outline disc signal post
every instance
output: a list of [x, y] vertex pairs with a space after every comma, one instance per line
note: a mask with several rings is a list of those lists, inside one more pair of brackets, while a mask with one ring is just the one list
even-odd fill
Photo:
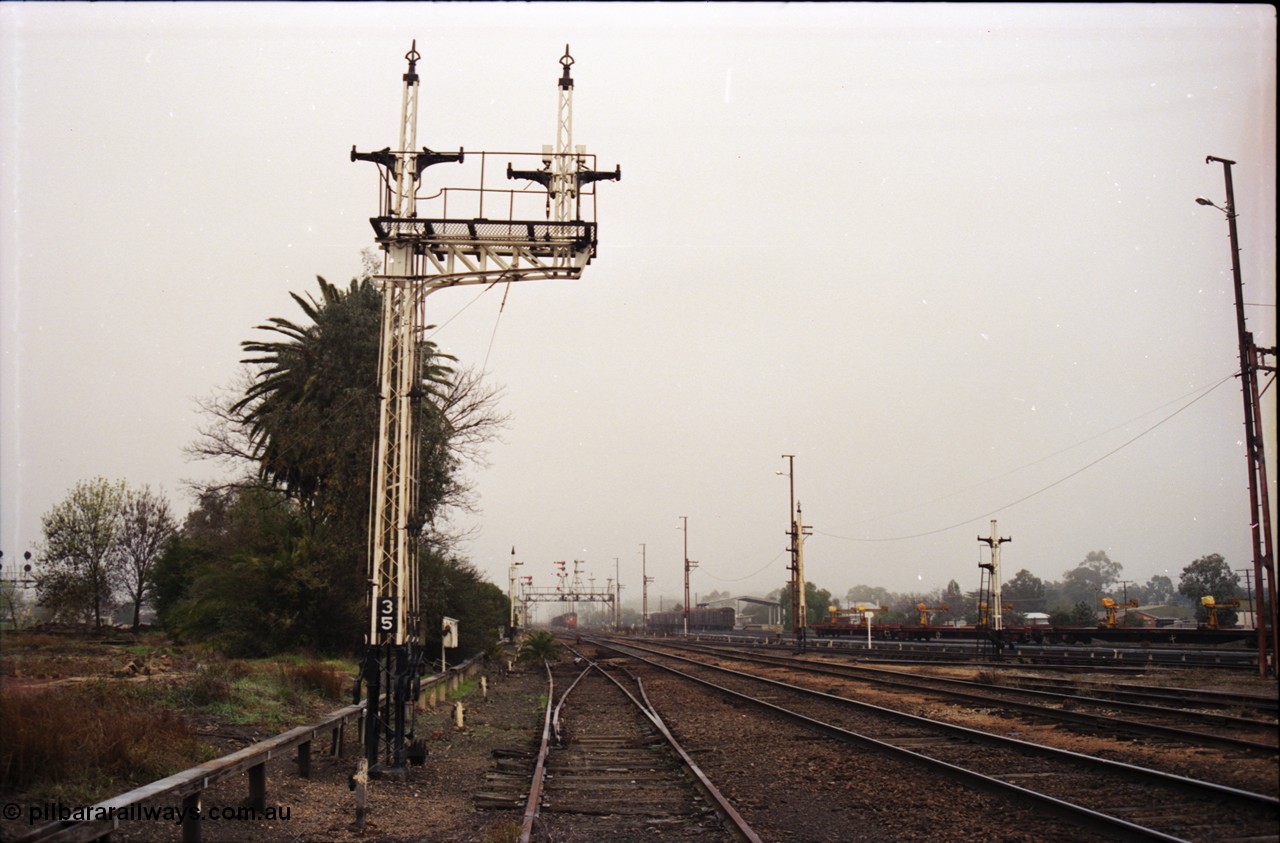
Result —
[[[351, 151], [351, 160], [373, 162], [378, 169], [380, 191], [379, 214], [370, 221], [383, 254], [383, 271], [373, 277], [382, 294], [379, 369], [379, 424], [373, 464], [368, 567], [370, 615], [357, 698], [363, 683], [368, 701], [364, 739], [369, 776], [404, 772], [407, 761], [420, 763], [425, 754], [413, 736], [412, 709], [427, 662], [423, 647], [427, 626], [421, 614], [418, 543], [425, 519], [418, 506], [419, 426], [426, 412], [433, 412], [423, 317], [426, 297], [445, 287], [549, 278], [577, 279], [595, 255], [597, 247], [593, 182], [621, 178], [620, 167], [610, 174], [593, 169], [594, 158], [572, 144], [572, 58], [566, 48], [559, 80], [556, 147], [537, 153], [439, 153], [417, 143], [420, 54], [415, 43], [405, 57], [409, 68], [403, 73], [399, 146], [371, 152]], [[494, 155], [508, 160], [509, 179], [522, 176], [509, 161], [540, 158], [550, 176], [532, 189], [491, 186], [485, 179], [497, 168], [485, 165]], [[422, 193], [425, 170], [442, 163], [462, 165], [461, 185]]]
[[991, 519], [991, 537], [977, 537], [977, 541], [988, 545], [991, 549], [991, 557], [988, 563], [979, 563], [980, 571], [985, 571], [989, 580], [986, 588], [980, 587], [979, 591], [981, 595], [989, 591], [990, 595], [988, 606], [987, 622], [998, 656], [1002, 649], [1003, 611], [1003, 600], [1001, 591], [1000, 546], [1004, 543], [1013, 541], [1011, 537], [998, 537], [997, 520]]

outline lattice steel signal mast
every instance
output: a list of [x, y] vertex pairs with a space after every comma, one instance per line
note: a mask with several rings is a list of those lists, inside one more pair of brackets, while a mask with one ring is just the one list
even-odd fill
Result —
[[577, 279], [597, 251], [594, 181], [621, 179], [620, 166], [610, 173], [593, 170], [594, 157], [572, 144], [573, 60], [566, 45], [560, 79], [555, 150], [544, 146], [539, 170], [516, 170], [508, 159], [506, 177], [536, 183], [541, 188], [495, 188], [485, 182], [488, 158], [536, 159], [533, 153], [481, 152], [470, 160], [480, 168], [476, 179], [423, 196], [420, 191], [424, 170], [439, 163], [466, 164], [465, 152], [441, 153], [416, 148], [419, 80], [415, 65], [421, 57], [413, 43], [403, 81], [399, 148], [364, 153], [351, 149], [351, 159], [377, 163], [381, 185], [379, 215], [370, 220], [385, 258], [383, 273], [373, 277], [383, 291], [379, 370], [379, 432], [373, 461], [368, 561], [370, 616], [361, 679], [368, 691], [365, 739], [366, 756], [371, 772], [403, 771], [407, 760], [421, 759], [411, 728], [412, 709], [426, 657], [422, 648], [425, 626], [421, 611], [417, 539], [424, 522], [418, 506], [418, 424], [430, 392], [422, 353], [425, 297], [445, 287], [547, 278]]

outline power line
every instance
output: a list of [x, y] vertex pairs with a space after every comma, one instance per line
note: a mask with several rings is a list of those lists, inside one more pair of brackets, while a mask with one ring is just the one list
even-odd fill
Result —
[[1218, 388], [1237, 376], [1233, 374], [1222, 379], [1199, 395], [1150, 427], [1099, 457], [1083, 466], [1035, 491], [983, 514], [974, 516], [948, 526], [911, 535], [880, 538], [851, 537], [816, 531], [820, 535], [847, 541], [864, 542], [882, 542], [907, 540], [935, 535], [965, 526], [976, 520], [984, 519], [1029, 500], [1071, 479], [1098, 464], [1142, 438], [1214, 392]]
[[721, 582], [740, 582], [751, 578], [763, 572], [773, 565], [783, 553], [788, 552], [785, 550], [779, 552], [777, 555], [762, 567], [748, 575], [736, 578], [724, 578], [718, 577], [704, 569], [703, 573], [708, 576]]
[[494, 326], [482, 365], [480, 371], [482, 375], [487, 371], [487, 365], [494, 343], [502, 315], [505, 309], [505, 305], [510, 289], [510, 282], [507, 282], [497, 316], [496, 315]]
[[[902, 509], [875, 515], [855, 522], [850, 526], [856, 526], [911, 512], [960, 495], [1002, 479], [1066, 453], [1110, 434], [1184, 399], [1202, 392], [1206, 394], [1219, 386], [1224, 381], [1219, 381], [1207, 387], [1202, 386], [1181, 395], [1101, 432], [1039, 458], [965, 487]], [[1232, 375], [1223, 380], [1229, 380], [1236, 375]]]

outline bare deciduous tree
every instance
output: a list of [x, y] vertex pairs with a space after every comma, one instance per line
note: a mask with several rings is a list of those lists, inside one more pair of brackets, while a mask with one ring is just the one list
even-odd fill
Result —
[[152, 593], [151, 575], [155, 564], [176, 531], [176, 524], [172, 516], [167, 498], [144, 485], [140, 490], [127, 490], [123, 501], [117, 551], [121, 555], [122, 584], [133, 605], [132, 630], [138, 632], [142, 607]]

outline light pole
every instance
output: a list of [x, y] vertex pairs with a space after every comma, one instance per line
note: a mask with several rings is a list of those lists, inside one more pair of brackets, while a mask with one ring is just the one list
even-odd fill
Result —
[[1274, 660], [1280, 649], [1277, 615], [1276, 587], [1265, 456], [1261, 432], [1261, 414], [1257, 378], [1258, 369], [1274, 371], [1274, 366], [1265, 366], [1265, 354], [1275, 355], [1275, 349], [1259, 349], [1246, 327], [1236, 214], [1231, 167], [1237, 162], [1208, 155], [1205, 163], [1221, 163], [1223, 167], [1227, 206], [1222, 207], [1203, 197], [1195, 199], [1198, 204], [1213, 207], [1223, 212], [1228, 223], [1232, 268], [1245, 426], [1246, 457], [1248, 461], [1251, 534], [1254, 572], [1259, 598], [1264, 611], [1254, 611], [1260, 676], [1276, 671]]

